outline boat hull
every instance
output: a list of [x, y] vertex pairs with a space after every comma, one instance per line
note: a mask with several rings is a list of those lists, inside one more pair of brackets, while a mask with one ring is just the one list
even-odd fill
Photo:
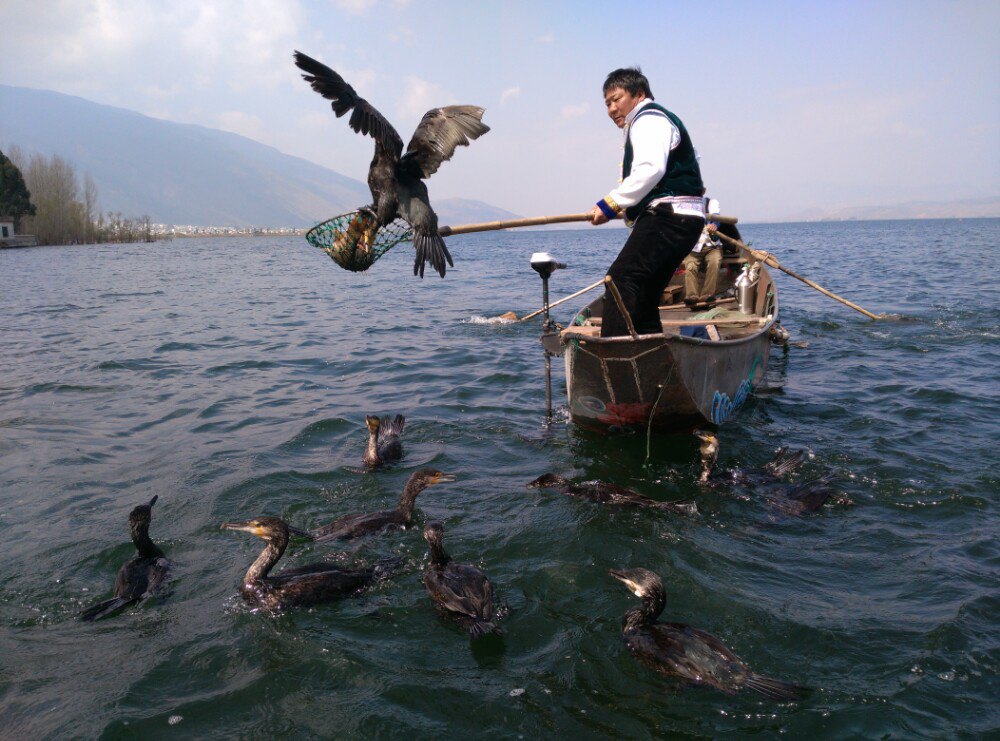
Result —
[[569, 412], [573, 423], [592, 429], [613, 432], [648, 427], [663, 431], [684, 431], [709, 425], [718, 426], [730, 420], [763, 378], [769, 357], [770, 341], [767, 332], [736, 344], [701, 342], [684, 337], [639, 339], [634, 341], [599, 344], [593, 341], [570, 339], [564, 351]]
[[[771, 348], [770, 333], [778, 319], [777, 295], [770, 276], [763, 271], [756, 309], [747, 330], [733, 339], [711, 340], [671, 333], [630, 337], [601, 338], [592, 333], [575, 332], [573, 327], [564, 331], [562, 338], [566, 375], [569, 414], [575, 424], [595, 430], [609, 432], [651, 428], [663, 431], [681, 432], [708, 426], [717, 427], [731, 420], [753, 391], [763, 381]], [[603, 299], [598, 299], [583, 309], [574, 323], [602, 313]]]

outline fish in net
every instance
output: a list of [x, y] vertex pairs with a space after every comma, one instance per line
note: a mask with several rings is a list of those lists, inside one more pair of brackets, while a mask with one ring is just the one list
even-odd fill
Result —
[[310, 244], [325, 251], [340, 267], [353, 272], [365, 271], [391, 248], [404, 241], [411, 241], [413, 234], [411, 227], [403, 219], [397, 219], [379, 230], [374, 213], [367, 210], [358, 210], [332, 218], [313, 227], [307, 232], [306, 237]]

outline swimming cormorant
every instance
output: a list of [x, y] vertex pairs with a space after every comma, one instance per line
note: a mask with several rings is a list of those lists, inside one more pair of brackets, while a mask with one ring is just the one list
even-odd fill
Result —
[[384, 565], [350, 569], [342, 568], [329, 563], [321, 562], [284, 570], [272, 577], [270, 571], [282, 556], [289, 542], [289, 528], [282, 519], [274, 517], [258, 517], [244, 522], [227, 522], [221, 525], [221, 529], [247, 532], [265, 540], [267, 545], [245, 574], [241, 589], [242, 597], [247, 603], [274, 611], [289, 607], [309, 605], [337, 600], [351, 595], [374, 580], [388, 574]]
[[712, 476], [708, 483], [712, 485], [732, 485], [748, 489], [771, 504], [775, 510], [786, 515], [799, 515], [817, 511], [831, 498], [835, 504], [854, 504], [848, 496], [837, 493], [831, 485], [834, 476], [829, 474], [801, 483], [785, 483], [782, 478], [798, 469], [805, 460], [806, 450], [789, 451], [787, 447], [782, 447], [775, 454], [772, 460], [760, 467], [737, 469]]
[[428, 544], [431, 560], [424, 572], [423, 583], [438, 609], [447, 616], [453, 618], [466, 629], [472, 639], [491, 633], [502, 636], [502, 631], [495, 624], [493, 599], [494, 593], [492, 584], [484, 572], [476, 566], [454, 562], [443, 547], [443, 525], [439, 522], [431, 522], [424, 528], [423, 535]]
[[131, 604], [154, 594], [161, 588], [169, 573], [171, 565], [160, 548], [153, 543], [148, 532], [151, 519], [151, 510], [159, 495], [152, 497], [148, 504], [136, 506], [129, 515], [129, 523], [132, 540], [137, 550], [137, 555], [121, 566], [116, 578], [113, 598], [94, 605], [79, 614], [81, 620], [90, 621], [107, 616]]
[[465, 145], [489, 131], [489, 127], [482, 123], [483, 108], [469, 105], [449, 106], [429, 110], [423, 117], [403, 154], [401, 137], [383, 115], [364, 99], [335, 71], [297, 50], [294, 54], [295, 64], [307, 74], [301, 75], [315, 91], [331, 102], [331, 106], [338, 118], [352, 110], [349, 124], [354, 131], [375, 138], [375, 152], [368, 175], [368, 184], [374, 201], [370, 209], [376, 219], [367, 228], [363, 243], [372, 246], [376, 231], [401, 216], [413, 229], [413, 243], [416, 250], [413, 274], [422, 277], [426, 261], [444, 278], [447, 263], [453, 266], [453, 261], [439, 233], [437, 216], [430, 205], [427, 189], [423, 181], [437, 171], [441, 164], [452, 157], [456, 148]]
[[368, 443], [364, 457], [364, 463], [371, 468], [398, 460], [402, 457], [402, 448], [401, 437], [406, 418], [398, 414], [392, 422], [386, 415], [380, 420], [377, 416], [366, 415], [366, 423], [369, 433]]
[[695, 436], [699, 439], [700, 443], [699, 450], [702, 470], [699, 478], [699, 482], [704, 483], [708, 481], [713, 468], [717, 460], [719, 451], [719, 442], [717, 436], [710, 432], [700, 430], [695, 432]]
[[546, 473], [526, 485], [531, 488], [552, 488], [568, 495], [586, 499], [603, 504], [626, 506], [640, 506], [683, 514], [693, 515], [698, 513], [697, 505], [691, 501], [674, 502], [666, 501], [658, 501], [622, 486], [600, 481], [591, 481], [579, 483], [573, 483], [558, 474]]
[[732, 695], [744, 689], [749, 689], [773, 700], [794, 700], [802, 698], [805, 688], [789, 683], [755, 674], [748, 666], [716, 637], [704, 631], [682, 623], [663, 623], [656, 620], [665, 606], [665, 594], [662, 581], [659, 576], [643, 568], [625, 570], [610, 569], [609, 573], [628, 587], [631, 592], [642, 599], [642, 605], [625, 612], [621, 631], [632, 654], [642, 663], [660, 673], [699, 686], [710, 686]]
[[318, 542], [326, 542], [336, 539], [351, 539], [378, 532], [390, 527], [404, 527], [411, 522], [415, 500], [419, 493], [429, 486], [439, 483], [453, 481], [455, 477], [434, 469], [426, 468], [418, 471], [411, 475], [406, 484], [396, 508], [372, 513], [360, 513], [342, 517], [324, 526], [312, 530], [310, 534]]

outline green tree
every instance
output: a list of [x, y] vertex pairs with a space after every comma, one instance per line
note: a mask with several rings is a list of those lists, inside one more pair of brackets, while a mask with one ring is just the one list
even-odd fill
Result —
[[20, 229], [20, 219], [25, 216], [33, 216], [36, 212], [36, 208], [31, 201], [31, 195], [18, 167], [0, 150], [0, 216], [7, 216], [14, 219], [16, 229]]

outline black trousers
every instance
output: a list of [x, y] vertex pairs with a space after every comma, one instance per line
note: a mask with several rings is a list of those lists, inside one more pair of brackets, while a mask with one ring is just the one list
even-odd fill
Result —
[[[662, 333], [658, 307], [663, 292], [677, 268], [697, 243], [705, 224], [704, 219], [694, 216], [675, 215], [668, 208], [655, 211], [645, 211], [637, 220], [626, 243], [608, 271], [620, 294], [638, 334]], [[628, 327], [610, 291], [605, 290], [601, 337], [628, 335]]]

